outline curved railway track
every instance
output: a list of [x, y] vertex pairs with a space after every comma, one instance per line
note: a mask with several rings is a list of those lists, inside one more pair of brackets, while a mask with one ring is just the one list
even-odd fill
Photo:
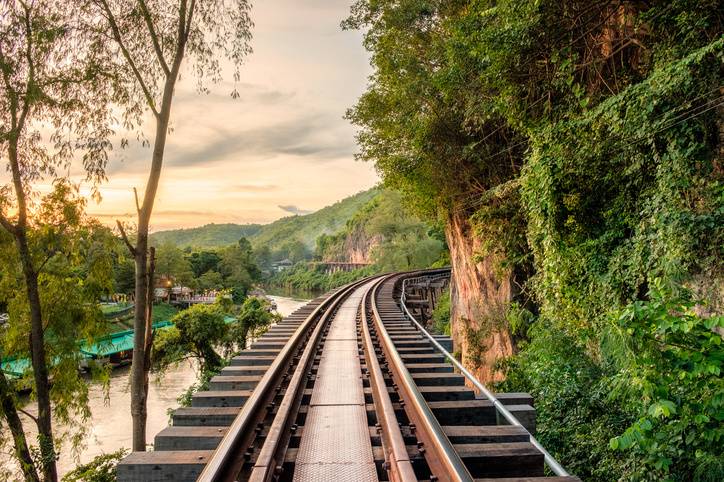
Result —
[[[118, 478], [124, 481], [170, 480], [229, 481], [393, 480], [398, 481], [574, 481], [533, 438], [535, 414], [528, 394], [492, 394], [469, 375], [448, 359], [451, 339], [426, 333], [403, 304], [405, 280], [445, 276], [447, 269], [369, 277], [317, 298], [276, 325], [212, 379], [208, 391], [195, 394], [191, 407], [175, 410], [172, 425], [155, 436], [155, 452], [134, 452], [119, 464]], [[558, 477], [545, 477], [544, 460]], [[469, 385], [477, 386], [480, 396]]]

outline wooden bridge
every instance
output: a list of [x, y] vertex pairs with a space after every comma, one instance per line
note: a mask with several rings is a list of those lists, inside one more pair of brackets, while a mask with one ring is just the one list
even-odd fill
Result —
[[[409, 296], [420, 299], [422, 287], [443, 284], [448, 271], [440, 270], [371, 277], [338, 289], [310, 302], [273, 327], [210, 382], [209, 390], [194, 394], [191, 406], [175, 410], [171, 425], [156, 435], [153, 452], [133, 452], [117, 466], [120, 481], [345, 481], [470, 481], [571, 482], [579, 480], [567, 474], [534, 438], [535, 416], [532, 397], [523, 393], [492, 393], [451, 357], [451, 339], [429, 334], [403, 301]], [[556, 477], [545, 476], [546, 463]]]

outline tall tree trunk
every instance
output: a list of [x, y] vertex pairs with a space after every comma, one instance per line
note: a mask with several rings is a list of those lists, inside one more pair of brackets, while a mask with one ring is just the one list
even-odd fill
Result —
[[145, 393], [148, 393], [149, 377], [151, 366], [151, 360], [153, 340], [153, 332], [152, 328], [153, 320], [154, 277], [155, 271], [155, 247], [149, 247], [149, 262], [147, 268], [147, 276], [149, 288], [147, 292], [148, 297], [147, 300], [146, 337], [145, 346], [144, 371], [145, 371], [144, 386]]
[[31, 332], [31, 356], [35, 385], [35, 393], [38, 405], [38, 413], [37, 422], [43, 474], [46, 481], [54, 482], [58, 480], [52, 428], [51, 411], [50, 388], [44, 341], [44, 329], [42, 323], [41, 307], [37, 273], [33, 269], [25, 233], [21, 231], [16, 238], [26, 280], [26, 287], [30, 310]]
[[150, 328], [150, 306], [152, 298], [153, 280], [149, 279], [148, 242], [150, 221], [163, 163], [163, 157], [168, 129], [173, 92], [179, 70], [175, 69], [171, 76], [166, 79], [160, 113], [156, 118], [156, 128], [152, 162], [142, 204], [138, 209], [138, 229], [134, 256], [136, 269], [135, 278], [135, 295], [136, 301], [134, 321], [134, 351], [131, 372], [131, 410], [133, 427], [132, 444], [133, 451], [146, 451], [146, 434], [148, 373], [150, 369], [150, 356], [147, 345], [147, 333]]
[[37, 424], [42, 462], [42, 470], [44, 479], [49, 482], [57, 481], [56, 457], [52, 429], [50, 390], [44, 342], [44, 330], [42, 322], [42, 310], [38, 282], [38, 274], [34, 267], [27, 237], [27, 210], [26, 197], [23, 185], [18, 154], [18, 140], [15, 136], [9, 143], [8, 152], [14, 187], [18, 203], [18, 223], [11, 232], [15, 241], [23, 271], [29, 308], [31, 330], [30, 337], [30, 349], [38, 411]]
[[5, 376], [4, 372], [0, 371], [0, 407], [12, 435], [13, 436], [15, 455], [20, 463], [24, 477], [27, 482], [38, 482], [40, 481], [31, 455], [28, 446], [22, 423], [19, 417], [14, 395], [14, 389], [10, 384]]
[[148, 289], [146, 272], [147, 264], [147, 230], [144, 236], [139, 227], [135, 257], [135, 303], [134, 326], [134, 350], [131, 371], [131, 404], [132, 426], [132, 451], [146, 451], [146, 404], [147, 394], [145, 388], [145, 333], [148, 297], [147, 293]]

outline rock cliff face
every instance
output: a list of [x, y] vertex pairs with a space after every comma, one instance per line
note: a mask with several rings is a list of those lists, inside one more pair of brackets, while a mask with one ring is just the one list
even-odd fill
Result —
[[496, 274], [496, 260], [490, 257], [477, 261], [475, 254], [480, 248], [480, 240], [475, 238], [468, 222], [463, 216], [454, 216], [447, 225], [446, 236], [450, 251], [452, 269], [451, 292], [451, 328], [455, 351], [461, 353], [464, 365], [473, 371], [483, 383], [499, 380], [501, 376], [492, 368], [498, 359], [512, 355], [514, 347], [505, 319], [507, 309], [515, 293], [511, 276]]
[[371, 252], [374, 248], [382, 243], [383, 239], [382, 235], [372, 235], [366, 232], [363, 224], [358, 224], [353, 227], [351, 231], [345, 235], [343, 241], [336, 246], [325, 255], [323, 261], [330, 262], [372, 263]]

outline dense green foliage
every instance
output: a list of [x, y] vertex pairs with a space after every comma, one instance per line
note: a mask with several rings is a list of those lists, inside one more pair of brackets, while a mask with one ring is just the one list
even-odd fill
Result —
[[[257, 249], [262, 246], [268, 246], [272, 252], [283, 251], [290, 242], [298, 241], [305, 246], [310, 254], [314, 248], [316, 239], [320, 234], [337, 232], [356, 212], [377, 194], [376, 188], [356, 194], [310, 214], [299, 216], [291, 216], [285, 217], [266, 225], [255, 235], [249, 238], [253, 246]], [[278, 256], [274, 259], [283, 259]]]
[[[114, 239], [112, 232], [84, 214], [85, 202], [70, 184], [57, 181], [52, 192], [38, 200], [37, 210], [28, 231], [33, 261], [40, 267], [38, 279], [44, 331], [44, 345], [49, 374], [53, 382], [50, 392], [54, 419], [66, 427], [66, 431], [54, 433], [56, 447], [68, 442], [75, 450], [88, 430], [87, 421], [90, 416], [88, 401], [88, 385], [77, 369], [82, 358], [77, 346], [80, 339], [93, 340], [106, 334], [109, 325], [97, 302], [100, 297], [110, 292], [113, 283], [106, 274], [111, 270]], [[23, 285], [23, 271], [15, 245], [8, 234], [0, 230], [0, 303], [7, 308], [9, 322], [0, 325], [0, 358], [12, 357], [31, 359], [28, 339], [32, 336], [27, 292]], [[20, 379], [10, 383], [0, 395], [9, 397], [18, 403], [15, 387], [29, 387], [34, 397], [36, 389], [30, 364]], [[4, 417], [11, 415], [0, 410], [0, 448], [7, 451], [13, 442]], [[5, 475], [6, 467], [0, 467], [0, 479]], [[35, 452], [35, 441], [28, 440]]]
[[[176, 233], [187, 234], [190, 230], [169, 231], [157, 233], [156, 242], [163, 241], [157, 248], [156, 277], [199, 290], [231, 289], [236, 303], [240, 302], [253, 284], [260, 281], [262, 272], [269, 274], [265, 282], [272, 285], [315, 291], [325, 291], [376, 272], [422, 268], [435, 264], [442, 265], [448, 264], [444, 233], [421, 220], [405, 207], [399, 194], [389, 190], [372, 189], [347, 198], [309, 215], [286, 217], [268, 225], [263, 225], [248, 238], [242, 238], [235, 243], [222, 245], [226, 235], [219, 236], [214, 248], [200, 249], [188, 246], [181, 248], [186, 242], [183, 236], [176, 237]], [[356, 270], [350, 273], [325, 274], [322, 268], [305, 265], [314, 258], [319, 261], [349, 261], [349, 249], [356, 249], [373, 263], [374, 267]], [[125, 260], [119, 260], [116, 265], [116, 288], [133, 289], [133, 266]], [[280, 273], [273, 273], [272, 262], [288, 259], [296, 265], [293, 270]], [[213, 233], [222, 226], [232, 227], [237, 225], [210, 225], [198, 229], [195, 233]]]
[[[248, 339], [259, 336], [274, 322], [280, 319], [279, 315], [271, 311], [267, 300], [253, 297], [245, 299], [241, 305], [232, 305], [230, 297], [222, 298], [213, 305], [197, 304], [176, 314], [171, 320], [176, 325], [160, 330], [155, 334], [152, 359], [157, 368], [163, 369], [191, 357], [199, 362], [201, 374], [217, 372], [223, 365], [224, 358], [246, 348]], [[233, 319], [227, 320], [230, 315]]]
[[69, 472], [62, 478], [62, 482], [115, 482], [117, 479], [116, 470], [118, 462], [127, 455], [127, 449], [120, 449], [118, 451], [97, 456], [91, 461], [85, 464], [78, 465], [76, 468]]
[[158, 303], [153, 305], [153, 309], [152, 314], [153, 318], [153, 322], [165, 321], [169, 321], [177, 312], [178, 314], [178, 310], [175, 306], [165, 303]]
[[355, 249], [370, 252], [364, 253], [376, 267], [378, 271], [406, 270], [430, 266], [446, 254], [444, 236], [439, 230], [434, 229], [414, 215], [403, 204], [400, 195], [394, 191], [383, 190], [360, 209], [348, 220], [344, 229], [332, 235], [323, 234], [317, 238], [315, 257], [324, 261], [346, 261], [349, 257], [348, 250]]
[[[241, 303], [250, 289], [261, 277], [261, 271], [257, 264], [256, 257], [247, 238], [241, 238], [232, 244], [212, 251], [208, 250], [192, 251], [190, 247], [182, 250], [170, 243], [160, 245], [156, 251], [156, 264], [155, 275], [156, 285], [161, 287], [182, 286], [201, 292], [211, 290], [229, 289], [235, 303]], [[133, 290], [133, 262], [121, 255], [116, 258], [114, 264], [115, 292], [131, 294]], [[124, 288], [128, 291], [118, 291]]]
[[198, 304], [178, 313], [171, 320], [175, 325], [158, 331], [154, 337], [153, 352], [152, 359], [157, 368], [162, 368], [189, 358], [194, 358], [200, 361], [201, 372], [217, 370], [222, 362], [222, 356], [216, 351], [216, 347], [224, 342], [227, 332], [225, 321], [225, 313], [219, 304], [210, 305]]
[[345, 26], [368, 29], [365, 38], [375, 70], [368, 90], [348, 116], [360, 126], [361, 158], [375, 162], [387, 185], [401, 191], [408, 202], [429, 219], [469, 225], [481, 248], [475, 257], [499, 260], [499, 276], [511, 278], [521, 290], [508, 312], [507, 322], [517, 333], [520, 353], [506, 364], [505, 389], [530, 391], [536, 398], [540, 439], [563, 463], [585, 480], [721, 480], [724, 476], [721, 450], [724, 403], [720, 374], [722, 365], [721, 336], [710, 331], [722, 321], [709, 313], [722, 307], [721, 293], [705, 287], [721, 285], [724, 251], [724, 170], [721, 163], [722, 10], [720, 1], [601, 2], [540, 0], [398, 1], [357, 1]]
[[[315, 291], [325, 291], [376, 273], [424, 268], [436, 264], [447, 265], [447, 252], [443, 233], [422, 221], [405, 207], [398, 193], [388, 190], [379, 190], [377, 194], [350, 217], [343, 228], [334, 234], [322, 234], [317, 238], [314, 256], [322, 265], [297, 264], [293, 269], [275, 273], [266, 281], [270, 284], [290, 288]], [[369, 266], [346, 272], [325, 273], [325, 262], [348, 262], [353, 255], [369, 261]]]
[[432, 313], [432, 327], [434, 331], [440, 334], [450, 335], [450, 329], [451, 303], [449, 291], [446, 291], [440, 298]]
[[324, 292], [376, 273], [375, 267], [368, 267], [347, 271], [339, 271], [331, 274], [327, 274], [322, 266], [308, 266], [304, 264], [299, 264], [291, 268], [274, 274], [266, 281], [270, 285], [313, 292]]

